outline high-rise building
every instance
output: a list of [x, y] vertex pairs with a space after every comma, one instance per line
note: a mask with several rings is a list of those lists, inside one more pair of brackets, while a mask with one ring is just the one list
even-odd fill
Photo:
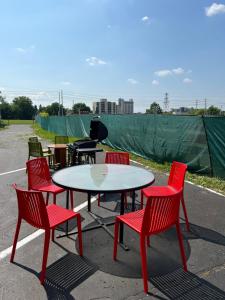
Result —
[[134, 104], [133, 99], [129, 99], [129, 101], [125, 101], [124, 99], [120, 98], [118, 100], [118, 106], [115, 102], [107, 101], [107, 99], [103, 98], [98, 102], [94, 102], [93, 105], [93, 113], [96, 114], [132, 114], [134, 109]]
[[108, 100], [104, 98], [99, 100], [101, 101], [99, 102], [94, 102], [93, 105], [93, 113], [98, 114], [116, 114], [116, 103], [114, 102], [106, 101]]
[[125, 101], [124, 99], [120, 98], [118, 99], [117, 112], [119, 114], [132, 114], [134, 110], [134, 104], [133, 99], [129, 99], [129, 101]]

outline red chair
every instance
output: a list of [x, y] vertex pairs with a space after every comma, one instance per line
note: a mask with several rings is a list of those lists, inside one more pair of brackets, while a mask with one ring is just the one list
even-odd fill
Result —
[[120, 222], [127, 224], [130, 228], [134, 230], [139, 234], [140, 238], [140, 250], [142, 265], [142, 273], [144, 288], [144, 290], [147, 294], [148, 290], [148, 278], [147, 267], [146, 244], [146, 237], [147, 239], [147, 243], [150, 236], [166, 230], [170, 228], [171, 226], [176, 225], [176, 228], [179, 242], [184, 271], [187, 271], [186, 261], [182, 237], [179, 221], [179, 209], [182, 190], [177, 193], [172, 194], [169, 196], [153, 196], [149, 197], [147, 203], [146, 208], [141, 210], [129, 213], [116, 217], [115, 229], [114, 242], [114, 248], [113, 257], [116, 261], [117, 254], [118, 234]]
[[[174, 161], [172, 164], [167, 186], [151, 186], [141, 190], [141, 208], [143, 208], [143, 201], [144, 196], [147, 198], [151, 196], [161, 196], [168, 196], [174, 193], [174, 191], [182, 190], [183, 191], [184, 187], [184, 181], [187, 168], [186, 164]], [[184, 196], [182, 191], [181, 197], [181, 201], [184, 213], [186, 225], [187, 230], [190, 231], [190, 228], [187, 213], [186, 206], [185, 208]]]
[[[64, 189], [52, 183], [51, 175], [50, 174], [49, 169], [46, 158], [38, 158], [31, 160], [27, 161], [26, 166], [27, 164], [28, 184], [28, 189], [30, 190], [34, 190], [43, 192], [47, 192], [46, 206], [48, 203], [49, 197], [49, 193], [53, 194], [53, 203], [56, 204], [56, 195], [65, 191]], [[71, 208], [72, 210], [74, 206], [73, 201], [73, 193], [71, 190], [70, 193]]]
[[[123, 164], [128, 165], [130, 164], [129, 153], [125, 152], [106, 152], [105, 161], [106, 164]], [[98, 206], [100, 206], [100, 194], [98, 194]], [[127, 197], [125, 194], [125, 205], [127, 208]], [[119, 174], [118, 175], [119, 177]]]
[[73, 218], [77, 218], [78, 235], [79, 243], [79, 252], [81, 256], [83, 255], [82, 244], [81, 221], [80, 214], [53, 204], [46, 206], [43, 196], [41, 192], [31, 191], [26, 191], [19, 188], [15, 184], [12, 186], [16, 189], [18, 204], [18, 220], [14, 239], [12, 252], [10, 262], [13, 262], [17, 243], [19, 233], [22, 219], [31, 225], [37, 228], [45, 230], [45, 236], [43, 256], [42, 265], [42, 270], [40, 276], [40, 281], [42, 285], [45, 279], [46, 267], [49, 247], [50, 237], [50, 233], [52, 229], [52, 240], [54, 240], [54, 231], [57, 226]]

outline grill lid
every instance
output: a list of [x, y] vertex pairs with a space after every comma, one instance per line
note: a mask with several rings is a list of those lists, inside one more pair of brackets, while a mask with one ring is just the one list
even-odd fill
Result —
[[91, 119], [90, 130], [90, 136], [91, 140], [96, 140], [97, 142], [101, 142], [103, 140], [107, 138], [108, 134], [108, 130], [104, 124], [98, 119], [93, 119], [92, 121]]

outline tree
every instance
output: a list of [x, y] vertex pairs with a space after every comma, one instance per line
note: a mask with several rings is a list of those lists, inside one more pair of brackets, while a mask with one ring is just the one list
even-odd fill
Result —
[[162, 114], [162, 110], [160, 106], [157, 102], [153, 102], [150, 106], [150, 109], [146, 109], [146, 113], [149, 114]]
[[35, 114], [35, 109], [32, 103], [31, 99], [25, 96], [19, 96], [21, 97], [17, 97], [13, 100], [12, 107], [12, 118], [15, 119], [24, 119], [22, 120], [29, 119], [33, 119]]
[[74, 113], [76, 114], [84, 112], [88, 113], [92, 112], [91, 111], [90, 107], [86, 106], [86, 104], [84, 103], [78, 103], [74, 104], [72, 108], [73, 112]]
[[8, 102], [6, 102], [4, 97], [1, 96], [1, 93], [0, 96], [0, 108], [1, 118], [4, 119], [10, 119], [12, 115], [12, 111], [11, 106]]
[[221, 110], [219, 108], [212, 105], [213, 106], [210, 106], [207, 110], [207, 114], [210, 115], [220, 115], [221, 114]]
[[60, 106], [58, 102], [53, 102], [52, 104], [47, 106], [44, 110], [41, 110], [46, 112], [50, 115], [62, 115], [62, 111], [64, 116], [66, 112], [66, 111], [64, 107], [63, 107], [61, 103]]

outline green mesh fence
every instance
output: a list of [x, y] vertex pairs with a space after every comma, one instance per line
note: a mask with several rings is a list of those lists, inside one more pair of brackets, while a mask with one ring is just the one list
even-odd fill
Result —
[[[219, 117], [181, 116], [167, 115], [101, 115], [101, 121], [107, 126], [109, 133], [108, 138], [103, 142], [114, 148], [133, 153], [143, 157], [149, 159], [159, 162], [171, 162], [175, 160], [187, 163], [189, 170], [197, 173], [210, 175], [225, 178], [225, 117]], [[60, 135], [65, 135], [79, 137], [84, 137], [89, 136], [90, 124], [93, 115], [78, 115], [62, 117], [55, 116], [49, 117], [37, 117], [37, 121], [43, 129], [53, 132]]]

